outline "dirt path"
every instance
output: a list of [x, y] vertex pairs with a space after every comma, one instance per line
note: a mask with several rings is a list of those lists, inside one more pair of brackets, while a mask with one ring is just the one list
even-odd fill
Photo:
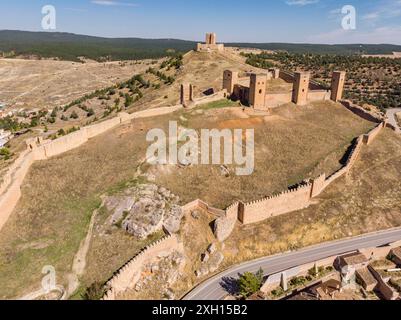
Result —
[[386, 114], [388, 118], [389, 123], [395, 127], [396, 129], [397, 127], [399, 132], [401, 129], [398, 124], [396, 118], [396, 113], [401, 113], [401, 108], [395, 108], [391, 109], [388, 109]]
[[77, 290], [79, 286], [79, 279], [84, 273], [86, 266], [86, 257], [89, 250], [92, 237], [93, 233], [93, 230], [96, 218], [98, 214], [99, 209], [104, 205], [104, 200], [102, 196], [102, 204], [93, 212], [89, 226], [87, 234], [85, 238], [82, 242], [74, 258], [72, 268], [72, 273], [68, 275], [68, 286], [66, 294], [67, 298], [73, 294]]

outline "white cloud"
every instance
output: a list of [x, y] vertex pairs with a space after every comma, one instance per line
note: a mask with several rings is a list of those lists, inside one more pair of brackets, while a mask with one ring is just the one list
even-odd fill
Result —
[[367, 14], [363, 16], [362, 17], [363, 20], [377, 20], [380, 16], [380, 12], [374, 12]]
[[286, 1], [287, 5], [294, 6], [304, 6], [312, 4], [315, 4], [319, 2], [321, 0], [288, 0], [290, 1]]
[[378, 21], [376, 20], [390, 18], [395, 18], [401, 16], [401, 0], [383, 0], [377, 4], [376, 9], [375, 11], [368, 13], [362, 17], [363, 20]]
[[92, 0], [91, 3], [94, 4], [104, 6], [127, 6], [134, 7], [138, 6], [137, 4], [133, 3], [122, 2], [110, 0]]

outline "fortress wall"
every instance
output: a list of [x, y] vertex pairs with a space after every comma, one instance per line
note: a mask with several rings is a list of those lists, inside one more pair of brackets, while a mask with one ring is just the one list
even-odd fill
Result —
[[306, 208], [310, 205], [311, 193], [312, 188], [310, 183], [308, 185], [300, 187], [294, 190], [289, 190], [282, 193], [281, 194], [264, 199], [244, 204], [243, 214], [239, 217], [241, 222], [245, 225], [262, 221], [272, 217]]
[[369, 132], [368, 134], [364, 135], [363, 140], [365, 144], [370, 145], [377, 136], [381, 131], [382, 129], [386, 127], [386, 123], [384, 122], [383, 122]]
[[214, 223], [214, 234], [218, 240], [218, 241], [222, 242], [228, 238], [231, 234], [242, 211], [243, 204], [241, 202], [237, 202], [226, 208], [225, 215], [217, 219]]
[[87, 136], [88, 139], [92, 138], [105, 132], [115, 127], [121, 123], [122, 122], [120, 116], [113, 118], [109, 120], [104, 121], [97, 124], [91, 125], [83, 128], [82, 130], [86, 130]]
[[18, 159], [18, 166], [10, 173], [11, 185], [9, 185], [6, 191], [1, 195], [0, 200], [0, 230], [4, 225], [13, 211], [19, 200], [21, 196], [21, 192], [20, 187], [30, 167], [35, 160], [33, 152], [29, 152], [21, 155]]
[[265, 102], [266, 106], [271, 107], [277, 107], [283, 104], [286, 104], [291, 102], [292, 100], [292, 92], [290, 91], [291, 92], [279, 93], [270, 93], [266, 94], [265, 98]]
[[324, 190], [326, 186], [326, 176], [324, 173], [317, 178], [313, 180], [311, 190], [311, 198], [313, 198], [321, 194]]
[[54, 140], [45, 141], [37, 140], [42, 143], [38, 145], [36, 139], [29, 141], [32, 148], [28, 147], [15, 161], [8, 169], [2, 178], [0, 185], [0, 231], [14, 209], [21, 195], [20, 188], [26, 175], [34, 161], [39, 160], [44, 160], [71, 150], [80, 146], [88, 141], [88, 139], [103, 133], [115, 127], [122, 122], [128, 121], [137, 118], [143, 118], [166, 114], [174, 112], [182, 108], [182, 104], [171, 107], [164, 107], [141, 111], [133, 114], [121, 113], [115, 118], [90, 126], [82, 128], [80, 130]]
[[221, 100], [226, 98], [227, 96], [227, 90], [224, 89], [224, 90], [215, 93], [215, 94], [208, 96], [204, 96], [199, 98], [195, 98], [194, 101], [195, 106], [199, 105], [213, 102]]
[[45, 151], [47, 157], [52, 157], [63, 153], [67, 151], [71, 150], [80, 146], [88, 141], [88, 137], [87, 135], [86, 128], [82, 128], [82, 129], [54, 140], [44, 145]]
[[102, 300], [115, 300], [118, 294], [122, 293], [126, 290], [134, 287], [136, 283], [140, 278], [144, 264], [155, 259], [159, 256], [167, 254], [175, 250], [179, 250], [180, 246], [180, 243], [176, 235], [169, 235], [164, 238], [159, 240], [145, 248], [143, 251], [133, 258], [115, 273], [115, 274], [106, 284], [107, 291]]
[[163, 107], [151, 109], [149, 109], [137, 112], [130, 114], [128, 114], [128, 116], [124, 115], [121, 119], [123, 120], [121, 121], [126, 121], [136, 119], [151, 117], [163, 115], [172, 113], [179, 110], [183, 108], [183, 105], [179, 104], [174, 106], [168, 107]]
[[359, 156], [363, 143], [363, 136], [360, 136], [357, 140], [353, 149], [347, 161], [346, 168], [348, 173], [351, 170]]
[[8, 189], [6, 193], [0, 197], [0, 230], [4, 225], [13, 211], [19, 200], [21, 196], [21, 194], [20, 185], [16, 182], [14, 182]]
[[343, 175], [347, 173], [347, 168], [345, 166], [341, 168], [341, 169], [337, 171], [326, 179], [324, 189], [326, 188], [332, 183], [336, 180], [343, 176]]
[[309, 91], [308, 96], [308, 100], [311, 101], [323, 101], [330, 100], [331, 95], [331, 91], [329, 90], [312, 90], [314, 91]]
[[28, 148], [27, 150], [23, 151], [17, 159], [8, 167], [7, 172], [3, 175], [2, 180], [0, 186], [0, 196], [8, 188], [12, 181], [13, 177], [18, 170], [21, 166], [21, 165], [25, 160], [30, 151]]
[[339, 102], [349, 110], [360, 117], [366, 120], [373, 122], [379, 123], [383, 121], [383, 119], [376, 116], [370, 113], [366, 110], [359, 106], [352, 103], [351, 101], [347, 100], [342, 100]]
[[181, 207], [183, 212], [189, 212], [198, 209], [204, 210], [213, 215], [220, 216], [224, 216], [226, 211], [212, 207], [205, 202], [199, 199], [196, 200], [191, 202]]
[[285, 81], [289, 83], [293, 83], [295, 80], [294, 74], [293, 73], [282, 70], [280, 70], [279, 74], [279, 78], [280, 78]]

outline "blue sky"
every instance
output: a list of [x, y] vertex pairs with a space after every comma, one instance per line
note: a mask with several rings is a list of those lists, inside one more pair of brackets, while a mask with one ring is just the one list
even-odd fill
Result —
[[[68, 0], [0, 0], [0, 29], [11, 29], [35, 31], [41, 31], [41, 10], [44, 5], [53, 5], [57, 11], [57, 31], [111, 37], [174, 38], [193, 40], [202, 40], [205, 32], [212, 31], [218, 33], [218, 40], [224, 42], [298, 42], [321, 43], [389, 43], [401, 44], [401, 0], [249, 0], [245, 1], [211, 0]], [[342, 15], [341, 8], [345, 5], [353, 5], [357, 11], [357, 30], [343, 30], [341, 26]]]

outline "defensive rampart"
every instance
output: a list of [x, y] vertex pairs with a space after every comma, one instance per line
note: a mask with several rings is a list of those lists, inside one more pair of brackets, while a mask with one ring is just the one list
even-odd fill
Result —
[[145, 264], [161, 256], [166, 255], [175, 250], [179, 250], [181, 245], [176, 235], [169, 235], [164, 238], [148, 246], [143, 251], [133, 258], [117, 271], [113, 277], [106, 284], [107, 291], [102, 300], [115, 300], [118, 294], [122, 293], [128, 289], [133, 288], [141, 276], [142, 271]]
[[[8, 169], [4, 175], [0, 187], [0, 230], [5, 224], [15, 207], [21, 195], [20, 188], [24, 179], [32, 164], [37, 160], [44, 160], [61, 154], [76, 148], [82, 145], [92, 138], [114, 128], [122, 123], [136, 119], [162, 115], [174, 112], [182, 108], [182, 105], [150, 109], [131, 114], [125, 113], [120, 113], [116, 117], [90, 126], [84, 127], [79, 130], [54, 140], [31, 139], [27, 140], [28, 149], [21, 153], [14, 163]], [[217, 96], [213, 98], [217, 99]]]
[[383, 121], [367, 134], [362, 135], [355, 140], [348, 155], [345, 165], [339, 170], [327, 178], [325, 173], [307, 183], [296, 188], [290, 189], [278, 194], [262, 199], [246, 203], [237, 202], [226, 209], [225, 215], [216, 220], [214, 228], [216, 238], [220, 241], [227, 239], [234, 228], [233, 216], [236, 214], [238, 220], [245, 225], [262, 221], [272, 217], [300, 210], [309, 207], [312, 199], [320, 194], [333, 182], [344, 175], [350, 172], [357, 160], [364, 144], [370, 144], [387, 124]]

